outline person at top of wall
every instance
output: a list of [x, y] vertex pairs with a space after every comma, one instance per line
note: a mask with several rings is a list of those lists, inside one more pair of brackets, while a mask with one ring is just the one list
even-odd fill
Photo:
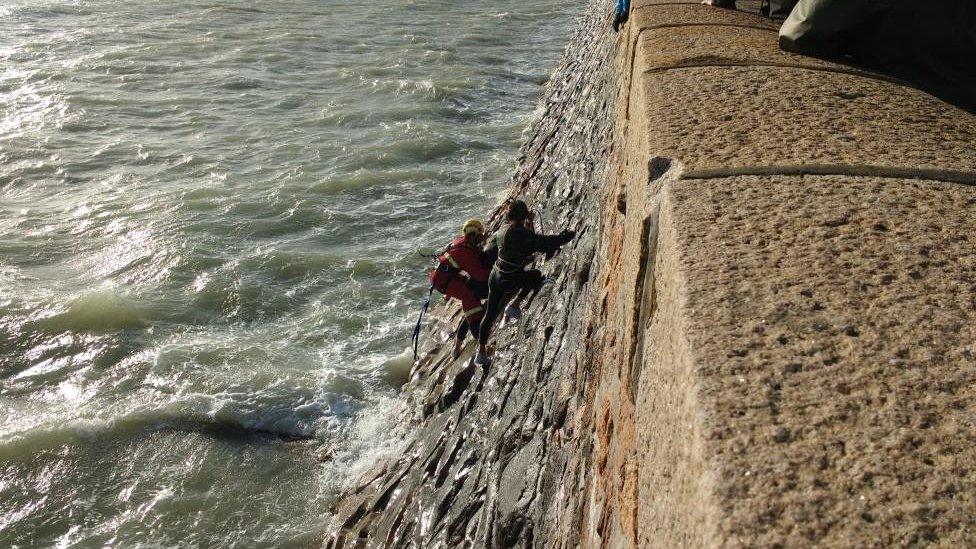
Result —
[[626, 23], [629, 17], [630, 5], [630, 0], [617, 0], [612, 26], [614, 31], [617, 32], [622, 25]]
[[482, 299], [487, 298], [489, 272], [494, 262], [494, 254], [485, 253], [482, 248], [485, 238], [485, 226], [479, 219], [470, 219], [462, 226], [462, 234], [453, 240], [447, 248], [437, 259], [437, 267], [430, 272], [429, 279], [433, 288], [450, 298], [457, 298], [461, 303], [463, 316], [455, 334], [455, 341], [452, 356], [456, 359], [460, 354], [462, 345], [469, 329], [477, 335], [484, 314]]
[[537, 292], [543, 283], [544, 277], [539, 270], [526, 268], [535, 253], [543, 253], [550, 258], [564, 245], [575, 237], [575, 231], [566, 229], [557, 235], [543, 235], [535, 233], [533, 225], [534, 217], [525, 202], [517, 199], [508, 205], [504, 226], [494, 234], [486, 252], [497, 254], [497, 259], [489, 275], [488, 292], [485, 315], [478, 334], [479, 346], [474, 363], [484, 366], [490, 365], [491, 361], [487, 349], [487, 344], [493, 324], [506, 301], [515, 293], [515, 300], [504, 309], [506, 317], [517, 319], [521, 316], [520, 303], [530, 294]]

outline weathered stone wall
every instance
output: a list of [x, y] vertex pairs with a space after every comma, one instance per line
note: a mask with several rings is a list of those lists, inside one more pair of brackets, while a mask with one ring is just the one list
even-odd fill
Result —
[[[779, 52], [773, 23], [749, 14], [675, 1], [634, 0], [631, 20], [618, 36], [609, 31], [609, 2], [593, 2], [550, 85], [545, 112], [526, 147], [511, 191], [542, 207], [547, 230], [574, 227], [581, 237], [542, 267], [550, 280], [516, 326], [495, 331], [496, 363], [485, 372], [463, 359], [449, 361], [449, 344], [430, 346], [405, 389], [415, 436], [403, 457], [380, 466], [342, 501], [330, 546], [616, 547], [975, 544], [976, 533], [976, 327], [976, 117], [910, 87], [864, 70]], [[442, 340], [454, 317], [441, 319]]]

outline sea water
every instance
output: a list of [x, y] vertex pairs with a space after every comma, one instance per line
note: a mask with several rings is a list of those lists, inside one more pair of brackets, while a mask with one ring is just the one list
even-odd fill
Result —
[[362, 3], [331, 0], [0, 0], [0, 546], [118, 547], [317, 546], [330, 517], [330, 507], [343, 487], [401, 440], [391, 427], [400, 407], [396, 392], [410, 371], [409, 334], [426, 287], [424, 251], [444, 245], [467, 217], [482, 215], [499, 200], [548, 75], [563, 51], [581, 2], [487, 0], [379, 0]]

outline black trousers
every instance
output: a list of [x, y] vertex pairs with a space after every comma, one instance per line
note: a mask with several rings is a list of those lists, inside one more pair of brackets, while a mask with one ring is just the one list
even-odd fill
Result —
[[485, 315], [482, 319], [478, 337], [480, 344], [486, 344], [490, 336], [492, 326], [498, 315], [511, 296], [518, 292], [525, 296], [538, 291], [542, 284], [544, 278], [539, 270], [520, 270], [510, 273], [502, 273], [497, 268], [492, 270], [488, 283], [488, 295]]

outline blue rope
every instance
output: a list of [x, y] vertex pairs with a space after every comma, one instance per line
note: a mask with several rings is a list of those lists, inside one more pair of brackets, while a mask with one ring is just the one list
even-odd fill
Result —
[[423, 317], [428, 309], [434, 288], [433, 283], [430, 287], [428, 294], [422, 306], [413, 334], [412, 338], [414, 353], [414, 361], [416, 361], [418, 356], [418, 350], [419, 340]]

